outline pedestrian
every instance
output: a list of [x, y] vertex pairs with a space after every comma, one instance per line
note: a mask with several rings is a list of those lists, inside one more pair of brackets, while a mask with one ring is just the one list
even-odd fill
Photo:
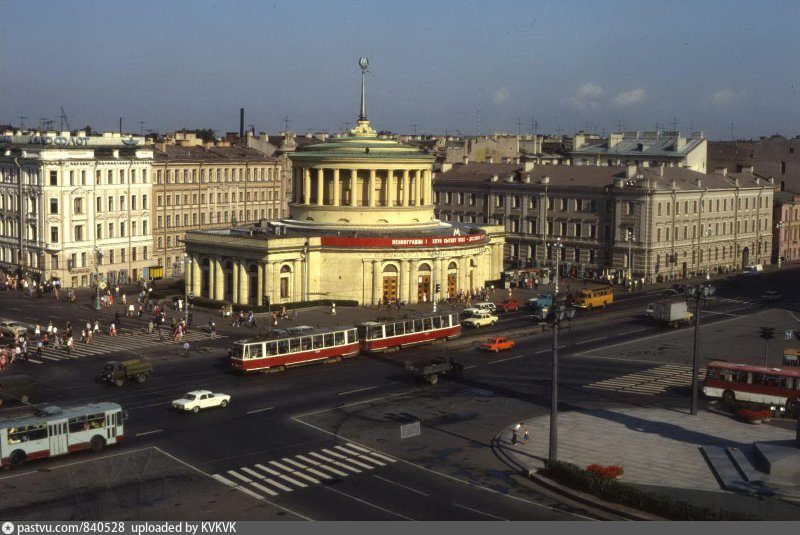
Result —
[[210, 332], [212, 337], [215, 337], [216, 335], [216, 327], [214, 322], [212, 320], [210, 327]]
[[123, 293], [121, 297], [121, 302], [123, 306], [126, 306], [127, 304], [127, 298], [125, 293]]
[[529, 430], [526, 426], [524, 429], [523, 438], [523, 444], [527, 444], [529, 439]]
[[120, 316], [118, 310], [114, 315], [114, 324], [118, 324], [121, 325], [120, 320]]
[[86, 344], [88, 343], [88, 339], [87, 332], [85, 329], [82, 329], [81, 332], [81, 340]]
[[135, 308], [133, 303], [131, 303], [127, 308], [127, 316], [133, 317]]
[[152, 318], [148, 323], [148, 334], [152, 334], [153, 333], [154, 325]]
[[115, 323], [111, 323], [110, 327], [109, 328], [109, 336], [116, 336], [117, 332]]
[[164, 338], [162, 328], [160, 322], [156, 327], [159, 337], [159, 341], [164, 341]]
[[332, 302], [331, 305], [331, 314], [332, 316], [336, 316], [336, 306], [335, 302]]
[[42, 356], [43, 344], [42, 339], [37, 342], [37, 349], [36, 354], [39, 358], [40, 357]]
[[188, 358], [189, 356], [190, 349], [190, 345], [188, 341], [183, 344], [184, 358]]
[[55, 349], [59, 349], [60, 348], [61, 340], [57, 333], [56, 330], [58, 329], [54, 328], [53, 339], [54, 343], [54, 347]]
[[93, 333], [99, 333], [100, 331], [99, 319], [98, 321], [97, 318], [94, 322], [93, 331]]
[[276, 329], [277, 329], [278, 325], [278, 317], [276, 313], [273, 313], [273, 328]]
[[512, 445], [516, 445], [518, 441], [518, 434], [523, 424], [519, 423], [512, 428], [512, 438], [511, 443]]
[[[142, 304], [139, 304], [138, 309], [138, 318], [142, 319], [143, 311], [144, 311], [143, 306]], [[131, 315], [133, 315], [133, 311], [132, 309], [133, 305], [131, 305]]]
[[50, 335], [52, 335], [53, 331], [53, 326], [52, 321], [49, 321], [48, 324], [47, 329], [47, 333]]
[[35, 337], [38, 339], [41, 335], [41, 326], [38, 324], [36, 324], [35, 329]]
[[73, 347], [74, 341], [72, 336], [69, 336], [66, 341], [66, 349], [67, 355], [70, 355]]

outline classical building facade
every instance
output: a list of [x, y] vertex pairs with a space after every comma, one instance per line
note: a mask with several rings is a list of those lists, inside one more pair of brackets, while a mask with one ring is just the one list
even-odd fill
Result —
[[2, 210], [0, 240], [0, 264], [5, 270], [29, 272], [39, 277], [60, 279], [63, 287], [91, 286], [96, 273], [109, 283], [142, 277], [143, 269], [152, 263], [152, 229], [150, 222], [152, 195], [151, 173], [152, 150], [143, 146], [143, 138], [113, 134], [87, 137], [83, 131], [74, 136], [67, 132], [9, 132], [0, 137], [4, 152], [0, 159], [0, 206]]
[[775, 192], [773, 215], [773, 262], [792, 262], [800, 261], [800, 194], [783, 191]]
[[568, 270], [578, 275], [588, 272], [613, 271], [654, 280], [733, 269], [754, 263], [768, 263], [771, 256], [772, 201], [775, 184], [749, 173], [705, 174], [678, 167], [554, 166], [473, 163], [453, 166], [452, 170], [437, 175], [434, 182], [438, 217], [445, 221], [501, 225], [506, 231], [504, 260], [508, 267], [542, 266], [554, 263], [553, 244], [563, 245], [561, 260]]
[[365, 305], [388, 301], [423, 302], [455, 294], [458, 290], [476, 289], [499, 277], [502, 267], [502, 236], [494, 234], [497, 228], [441, 222], [434, 217], [432, 182], [433, 156], [392, 140], [379, 138], [367, 120], [363, 94], [358, 125], [349, 133], [297, 149], [292, 154], [292, 199], [289, 217], [269, 224], [231, 228], [215, 231], [189, 231], [184, 241], [193, 267], [187, 277], [187, 289], [197, 296], [246, 305], [317, 300], [353, 300]]
[[155, 205], [152, 216], [154, 263], [165, 267], [167, 274], [180, 275], [184, 268], [183, 241], [185, 233], [190, 230], [224, 228], [232, 225], [252, 223], [256, 221], [282, 219], [285, 215], [285, 182], [276, 159], [250, 148], [243, 147], [188, 144], [178, 145], [159, 143], [154, 146], [153, 173], [154, 177], [153, 194]]

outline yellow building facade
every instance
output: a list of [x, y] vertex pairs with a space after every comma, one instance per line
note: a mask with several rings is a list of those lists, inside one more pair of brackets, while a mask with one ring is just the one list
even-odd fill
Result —
[[454, 296], [460, 290], [475, 290], [499, 278], [502, 270], [502, 227], [440, 222], [434, 215], [432, 173], [434, 157], [411, 147], [378, 136], [367, 120], [362, 92], [362, 107], [356, 129], [318, 144], [306, 146], [292, 154], [292, 196], [289, 217], [268, 224], [186, 233], [185, 242], [190, 267], [186, 275], [187, 292], [206, 298], [243, 305], [260, 305], [320, 300], [352, 300], [364, 305], [391, 302], [417, 303]]

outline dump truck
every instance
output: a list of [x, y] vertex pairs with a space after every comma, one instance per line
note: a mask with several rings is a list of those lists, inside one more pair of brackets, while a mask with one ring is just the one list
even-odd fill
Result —
[[135, 380], [139, 383], [144, 383], [153, 372], [152, 362], [146, 359], [131, 359], [123, 361], [111, 361], [107, 362], [103, 370], [98, 377], [99, 382], [112, 383], [118, 386], [122, 386], [127, 381], [131, 381]]
[[657, 321], [674, 328], [678, 327], [682, 323], [688, 323], [692, 321], [694, 317], [693, 313], [689, 310], [685, 301], [671, 301], [667, 302], [654, 303], [652, 318]]
[[445, 357], [436, 357], [426, 364], [420, 366], [416, 366], [410, 362], [406, 362], [404, 367], [407, 373], [432, 385], [437, 385], [440, 376], [459, 375], [463, 370], [463, 365], [451, 358]]

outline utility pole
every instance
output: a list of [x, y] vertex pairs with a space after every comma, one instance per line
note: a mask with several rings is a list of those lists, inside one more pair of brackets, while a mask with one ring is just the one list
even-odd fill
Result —
[[764, 367], [768, 367], [768, 348], [769, 340], [774, 339], [774, 333], [775, 329], [771, 327], [760, 327], [760, 337], [765, 340], [764, 353]]
[[699, 386], [699, 366], [698, 359], [699, 339], [700, 317], [700, 304], [702, 299], [714, 294], [715, 290], [710, 284], [701, 284], [696, 287], [691, 295], [696, 299], [694, 322], [695, 320], [692, 366], [691, 400], [690, 407], [690, 411], [691, 415], [697, 415], [698, 408]]
[[289, 125], [291, 122], [288, 117], [288, 115], [285, 115], [284, 120], [284, 131], [288, 131], [289, 129]]
[[553, 337], [551, 371], [551, 400], [548, 459], [552, 461], [558, 461], [558, 349], [558, 339], [561, 323], [566, 318], [570, 323], [575, 314], [575, 308], [566, 308], [561, 304], [557, 304], [554, 299], [553, 306]]
[[518, 117], [517, 123], [518, 127], [518, 137], [521, 137], [521, 126], [522, 122], [521, 117]]
[[672, 124], [673, 129], [672, 127], [673, 132], [677, 132], [677, 118], [675, 117], [673, 117]]
[[138, 121], [138, 123], [140, 126], [140, 135], [144, 135], [144, 125], [147, 123], [144, 121]]
[[17, 117], [20, 119], [20, 130], [24, 130], [24, 120], [28, 118], [27, 116], [22, 115]]

